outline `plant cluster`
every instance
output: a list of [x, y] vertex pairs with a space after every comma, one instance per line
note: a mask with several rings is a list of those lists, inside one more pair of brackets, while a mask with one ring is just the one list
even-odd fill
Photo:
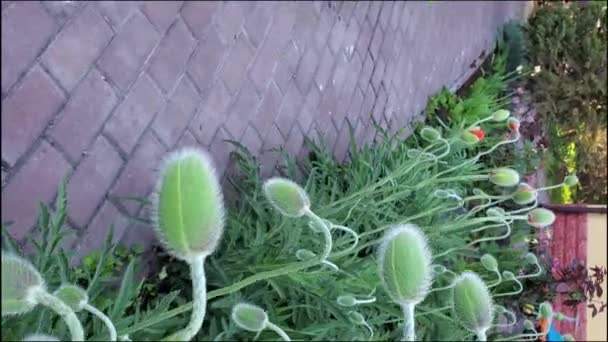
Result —
[[527, 80], [526, 86], [530, 91], [530, 98], [543, 123], [547, 126], [548, 137], [551, 141], [551, 164], [549, 168], [557, 179], [575, 169], [581, 180], [582, 187], [574, 189], [573, 200], [591, 203], [607, 203], [607, 156], [606, 131], [608, 114], [607, 79], [607, 52], [608, 40], [606, 3], [600, 1], [564, 3], [560, 1], [544, 3], [530, 19], [525, 29], [525, 42], [530, 65], [538, 66], [543, 71]]
[[[515, 314], [501, 304], [505, 298], [521, 294], [524, 280], [540, 276], [544, 272], [534, 253], [521, 253], [513, 263], [504, 263], [498, 250], [496, 255], [480, 252], [511, 236], [516, 223], [543, 230], [556, 219], [551, 211], [537, 207], [538, 190], [520, 181], [520, 174], [508, 167], [486, 168], [479, 160], [502, 146], [519, 140], [519, 123], [504, 109], [449, 129], [426, 127], [405, 140], [380, 129], [377, 143], [359, 148], [353, 143], [349, 161], [339, 164], [322, 145], [311, 144], [310, 163], [304, 165], [305, 185], [294, 183], [296, 163], [288, 163], [282, 178], [260, 179], [259, 168], [253, 157], [240, 148], [237, 153], [242, 174], [233, 184], [241, 195], [233, 207], [226, 211], [221, 189], [210, 158], [203, 150], [187, 149], [172, 153], [164, 160], [152, 206], [154, 227], [164, 250], [189, 268], [192, 302], [176, 304], [177, 292], [159, 296], [159, 301], [145, 308], [137, 304], [143, 281], [137, 283], [134, 278], [136, 258], [130, 260], [111, 307], [97, 307], [95, 300], [100, 292], [99, 278], [110, 250], [111, 232], [94, 274], [86, 286], [76, 284], [57, 242], [37, 244], [38, 260], [32, 265], [14, 250], [2, 250], [2, 326], [16, 315], [54, 315], [38, 307], [49, 308], [64, 320], [42, 319], [43, 326], [32, 324], [12, 330], [12, 336], [21, 339], [28, 333], [51, 334], [61, 338], [83, 339], [136, 340], [225, 340], [259, 338], [334, 340], [382, 339], [498, 339], [505, 340], [543, 335], [534, 332], [502, 339], [498, 317], [507, 319], [507, 325], [516, 324]], [[477, 147], [486, 136], [483, 125], [490, 122], [510, 133], [485, 148]], [[41, 224], [60, 240], [63, 222], [49, 222], [48, 210], [41, 210]], [[473, 186], [488, 182], [504, 191], [491, 194]], [[60, 190], [59, 220], [65, 220], [66, 193]], [[577, 177], [569, 176], [556, 186], [576, 186]], [[43, 230], [42, 242], [48, 241], [48, 230]], [[515, 208], [500, 205], [512, 202]], [[179, 316], [189, 312], [189, 320]]]

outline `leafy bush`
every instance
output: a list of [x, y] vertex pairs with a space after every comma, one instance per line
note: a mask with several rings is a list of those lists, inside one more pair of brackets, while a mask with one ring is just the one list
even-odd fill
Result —
[[559, 178], [568, 172], [565, 161], [571, 153], [568, 148], [575, 147], [573, 155], [576, 170], [581, 179], [582, 187], [574, 193], [574, 200], [596, 203], [607, 203], [607, 154], [605, 137], [608, 117], [607, 76], [607, 48], [608, 40], [606, 2], [593, 1], [584, 4], [576, 3], [549, 2], [540, 7], [530, 19], [525, 30], [526, 34], [529, 64], [540, 67], [541, 72], [528, 80], [528, 87], [531, 91], [533, 103], [541, 118], [549, 126], [550, 148], [554, 162], [550, 165], [556, 169], [553, 173]]

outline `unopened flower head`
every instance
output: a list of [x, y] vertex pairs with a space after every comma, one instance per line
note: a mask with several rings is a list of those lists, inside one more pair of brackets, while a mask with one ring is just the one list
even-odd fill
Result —
[[509, 187], [517, 185], [520, 181], [520, 177], [518, 173], [514, 170], [509, 168], [498, 168], [491, 171], [489, 179], [493, 184], [504, 187]]
[[492, 114], [492, 120], [495, 122], [502, 122], [508, 119], [510, 115], [510, 112], [507, 110], [503, 109], [499, 109]]
[[555, 215], [552, 211], [542, 208], [537, 208], [532, 210], [528, 213], [527, 220], [528, 224], [536, 228], [543, 228], [549, 226], [553, 224], [555, 220]]
[[515, 132], [516, 132], [519, 130], [520, 126], [520, 121], [516, 118], [512, 117], [507, 120], [507, 127], [510, 131]]
[[233, 308], [231, 317], [236, 324], [241, 328], [248, 331], [254, 332], [258, 332], [266, 328], [268, 321], [268, 316], [264, 310], [257, 306], [245, 303], [238, 303]]
[[1, 269], [2, 275], [1, 280], [2, 286], [1, 290], [2, 302], [2, 316], [8, 316], [24, 314], [30, 312], [37, 304], [35, 297], [36, 291], [46, 291], [45, 283], [41, 275], [31, 263], [24, 259], [16, 255], [7, 253], [3, 251], [1, 254]]
[[490, 254], [484, 254], [480, 259], [482, 266], [486, 269], [490, 271], [497, 271], [498, 269], [498, 263], [496, 259]]
[[431, 264], [431, 256], [425, 235], [414, 225], [409, 224], [395, 226], [386, 233], [379, 249], [379, 273], [387, 292], [393, 301], [402, 305], [407, 304], [417, 304], [425, 298], [431, 286], [433, 271]]
[[476, 126], [462, 133], [462, 139], [466, 142], [472, 144], [477, 143], [483, 140], [485, 136], [485, 133], [480, 127]]
[[420, 132], [421, 137], [430, 142], [433, 142], [440, 138], [441, 138], [441, 134], [436, 129], [427, 126], [423, 128]]
[[310, 207], [310, 201], [306, 192], [296, 183], [290, 180], [282, 178], [271, 178], [264, 183], [264, 193], [267, 199], [273, 206], [277, 210], [282, 214], [289, 217], [302, 217]]
[[454, 280], [452, 287], [452, 307], [459, 322], [468, 330], [475, 333], [487, 331], [491, 327], [494, 314], [494, 307], [490, 293], [487, 286], [477, 274], [472, 272], [464, 272], [459, 277]]
[[216, 248], [222, 235], [224, 227], [224, 211], [223, 198], [218, 178], [215, 172], [211, 157], [204, 151], [192, 148], [188, 148], [169, 154], [165, 160], [157, 185], [156, 193], [154, 198], [155, 206], [155, 225], [158, 236], [170, 253], [176, 257], [188, 262], [194, 258], [211, 254]]
[[512, 200], [516, 203], [520, 205], [528, 204], [534, 202], [537, 197], [537, 193], [535, 189], [526, 183], [520, 183], [515, 191], [512, 195]]
[[57, 289], [53, 294], [60, 299], [66, 304], [75, 312], [81, 311], [88, 302], [89, 298], [87, 292], [83, 289], [75, 285], [68, 284], [64, 284]]
[[573, 174], [574, 175], [569, 175], [565, 177], [564, 182], [564, 184], [570, 187], [576, 186], [579, 182], [578, 178], [577, 176]]

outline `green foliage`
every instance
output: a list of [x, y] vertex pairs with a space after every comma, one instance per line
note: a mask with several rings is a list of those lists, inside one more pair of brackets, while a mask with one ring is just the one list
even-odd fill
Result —
[[[549, 129], [551, 143], [550, 148], [553, 161], [549, 166], [555, 169], [555, 179], [561, 179], [564, 174], [576, 171], [581, 179], [582, 187], [573, 193], [572, 200], [596, 203], [606, 203], [607, 199], [606, 181], [607, 175], [606, 130], [608, 117], [607, 76], [607, 48], [608, 40], [606, 2], [593, 1], [586, 4], [573, 3], [569, 5], [560, 2], [546, 3], [531, 17], [525, 30], [530, 64], [541, 68], [542, 72], [528, 79], [528, 87], [531, 91], [534, 106]], [[567, 160], [570, 146], [575, 146], [575, 170], [567, 170]]]

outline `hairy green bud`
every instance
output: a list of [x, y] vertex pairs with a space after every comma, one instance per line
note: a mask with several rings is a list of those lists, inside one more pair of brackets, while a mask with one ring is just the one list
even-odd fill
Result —
[[532, 210], [528, 213], [527, 220], [528, 224], [536, 228], [543, 228], [549, 226], [553, 224], [555, 220], [555, 215], [552, 211], [542, 208], [537, 208]]
[[525, 259], [526, 263], [531, 264], [537, 264], [538, 262], [538, 260], [535, 254], [531, 253], [527, 253], [525, 256]]
[[1, 279], [2, 317], [23, 314], [30, 312], [38, 304], [34, 294], [38, 291], [45, 291], [45, 283], [41, 275], [31, 263], [24, 259], [16, 255], [3, 252], [1, 254], [1, 271], [2, 275]]
[[427, 126], [423, 128], [420, 132], [421, 137], [426, 140], [430, 142], [434, 142], [435, 141], [441, 137], [441, 134], [435, 129]]
[[507, 127], [510, 131], [515, 132], [519, 130], [520, 126], [520, 122], [517, 118], [511, 117], [507, 120]]
[[239, 303], [233, 307], [232, 314], [231, 316], [234, 322], [241, 328], [248, 331], [254, 332], [258, 332], [266, 328], [268, 321], [268, 316], [264, 310], [257, 306], [245, 303]]
[[360, 325], [365, 323], [365, 319], [364, 316], [359, 313], [355, 311], [351, 311], [347, 313], [347, 315], [350, 321], [355, 324]]
[[63, 284], [52, 294], [63, 301], [67, 305], [75, 312], [81, 311], [88, 302], [89, 298], [87, 292], [83, 289], [75, 285], [67, 284]]
[[567, 175], [564, 180], [564, 184], [570, 187], [576, 186], [579, 182], [579, 180], [577, 176], [575, 175]]
[[337, 298], [337, 302], [339, 305], [348, 307], [356, 305], [357, 301], [355, 297], [348, 295], [342, 295], [344, 296], [340, 296]]
[[485, 254], [481, 257], [480, 261], [483, 267], [488, 270], [491, 271], [497, 271], [498, 269], [498, 264], [497, 260], [491, 255], [489, 254]]
[[296, 258], [297, 258], [302, 261], [308, 260], [312, 259], [316, 257], [316, 254], [313, 252], [307, 249], [300, 249], [296, 251]]
[[439, 264], [434, 264], [436, 265], [432, 265], [432, 270], [434, 274], [442, 274], [446, 272], [447, 270], [448, 269], [444, 266]]
[[296, 183], [290, 180], [282, 178], [271, 178], [264, 183], [264, 193], [267, 199], [273, 206], [277, 210], [282, 214], [288, 217], [302, 217], [310, 207], [310, 200], [304, 189], [303, 189]]
[[523, 325], [526, 330], [535, 330], [535, 328], [533, 322], [527, 319], [525, 321], [524, 319]]
[[569, 341], [573, 342], [576, 341], [574, 337], [570, 334], [567, 334], [563, 335], [564, 342], [565, 341]]
[[538, 319], [539, 318], [545, 318], [549, 319], [553, 317], [553, 310], [552, 305], [548, 302], [544, 302], [539, 305]]
[[523, 205], [531, 203], [535, 201], [537, 197], [537, 193], [536, 190], [526, 183], [520, 183], [515, 191], [512, 195], [512, 200], [519, 205]]
[[431, 264], [431, 254], [428, 248], [427, 239], [417, 226], [409, 224], [395, 226], [386, 233], [379, 249], [379, 273], [387, 292], [393, 301], [402, 305], [409, 304], [417, 304], [425, 298], [430, 288], [433, 274]]
[[508, 119], [510, 115], [510, 112], [507, 110], [503, 109], [499, 109], [492, 114], [492, 120], [495, 122], [500, 122], [504, 121]]
[[452, 288], [452, 307], [460, 323], [468, 330], [475, 333], [484, 332], [490, 328], [493, 320], [494, 312], [492, 298], [486, 285], [478, 275], [472, 272], [465, 272], [455, 279]]
[[489, 179], [493, 184], [503, 187], [509, 187], [514, 186], [518, 184], [520, 180], [520, 176], [515, 170], [508, 168], [498, 168], [491, 171]]
[[503, 209], [499, 207], [494, 207], [486, 210], [486, 215], [489, 217], [503, 217], [505, 213], [504, 209]]
[[165, 160], [157, 185], [157, 189], [154, 198], [155, 206], [155, 227], [158, 235], [168, 251], [177, 258], [188, 262], [198, 257], [209, 255], [215, 250], [221, 238], [224, 227], [224, 207], [220, 184], [211, 159], [206, 152], [191, 147], [169, 154]]
[[502, 273], [502, 277], [506, 280], [510, 280], [508, 281], [514, 280], [516, 279], [515, 275], [510, 271], [504, 271]]

